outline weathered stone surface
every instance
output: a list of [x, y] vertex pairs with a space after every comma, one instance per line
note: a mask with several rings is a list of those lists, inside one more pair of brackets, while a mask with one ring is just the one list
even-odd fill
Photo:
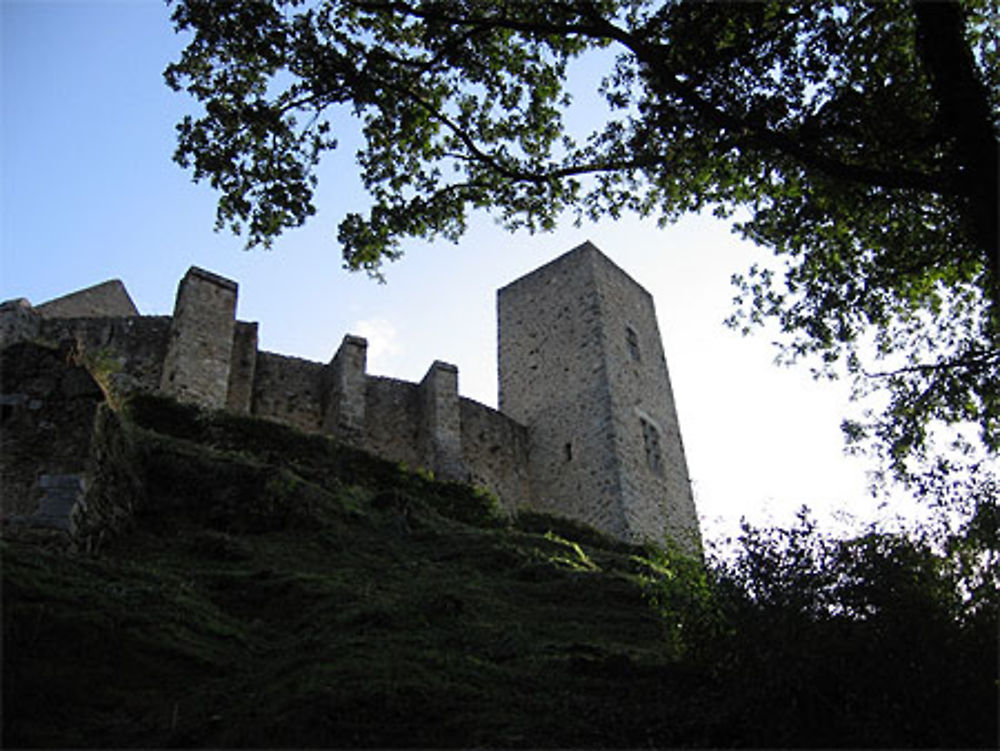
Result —
[[19, 342], [34, 340], [37, 336], [41, 320], [41, 316], [32, 307], [27, 299], [23, 298], [13, 299], [0, 304], [0, 348]]
[[237, 285], [232, 281], [193, 266], [179, 284], [160, 389], [171, 396], [209, 408], [222, 409], [226, 407], [232, 358], [237, 290]]
[[88, 472], [85, 497], [77, 503], [73, 517], [74, 544], [83, 551], [96, 551], [106, 542], [113, 539], [129, 527], [135, 514], [146, 504], [146, 485], [140, 476], [141, 461], [135, 448], [134, 427], [120, 418], [119, 414], [105, 405], [100, 405], [96, 412], [87, 466]]
[[240, 321], [236, 321], [233, 338], [233, 344], [227, 393], [226, 409], [237, 414], [248, 414], [251, 410], [256, 369], [258, 346], [258, 324]]
[[366, 431], [366, 387], [367, 341], [361, 337], [346, 335], [327, 368], [322, 427], [323, 431], [347, 443], [357, 446], [363, 445]]
[[462, 457], [462, 436], [460, 420], [458, 385], [458, 370], [455, 365], [436, 360], [431, 366], [420, 385], [421, 407], [421, 425], [419, 437], [425, 465], [432, 469], [440, 479], [455, 481], [465, 481], [467, 477]]
[[315, 432], [321, 430], [322, 404], [326, 371], [326, 365], [297, 358], [287, 357], [267, 352], [258, 352], [252, 411], [254, 415], [275, 420], [302, 430]]
[[423, 466], [424, 458], [420, 451], [421, 405], [419, 386], [413, 383], [384, 377], [368, 376], [365, 382], [366, 428], [364, 448], [390, 460], [403, 463], [413, 468]]
[[85, 366], [94, 377], [106, 385], [114, 381], [129, 381], [137, 390], [156, 391], [160, 385], [171, 322], [171, 318], [166, 316], [143, 316], [138, 317], [54, 319], [44, 319], [38, 331], [38, 340], [72, 350], [74, 358]]
[[520, 507], [530, 506], [533, 497], [529, 467], [529, 436], [527, 428], [499, 412], [465, 397], [459, 399], [462, 455], [469, 482], [488, 489], [497, 496], [505, 512], [514, 513]]
[[38, 485], [39, 476], [83, 473], [86, 469], [90, 440], [96, 407], [104, 398], [103, 392], [83, 367], [67, 359], [69, 351], [22, 341], [0, 351], [0, 494], [0, 514], [4, 517], [34, 514], [47, 487]]
[[697, 522], [667, 369], [651, 295], [588, 242], [498, 291], [499, 331], [500, 410], [527, 426], [530, 437], [530, 470], [535, 498], [549, 510], [580, 519], [622, 539], [662, 539], [666, 534], [695, 548], [699, 545]]
[[35, 310], [44, 318], [84, 318], [125, 317], [138, 316], [139, 312], [122, 282], [116, 278], [66, 295], [38, 305]]

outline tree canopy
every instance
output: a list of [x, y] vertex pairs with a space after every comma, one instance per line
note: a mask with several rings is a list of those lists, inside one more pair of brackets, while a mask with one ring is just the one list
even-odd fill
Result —
[[[594, 219], [629, 211], [667, 221], [709, 207], [748, 238], [775, 251], [774, 261], [733, 277], [740, 290], [734, 324], [747, 329], [771, 319], [784, 331], [783, 352], [790, 360], [810, 356], [820, 372], [853, 374], [860, 389], [885, 388], [886, 409], [844, 427], [853, 442], [874, 438], [892, 475], [912, 478], [914, 461], [932, 460], [934, 425], [976, 425], [975, 443], [993, 457], [1000, 449], [1000, 258], [998, 235], [998, 134], [1000, 130], [1000, 1], [711, 3], [661, 0], [418, 0], [176, 0], [173, 19], [178, 30], [194, 33], [181, 57], [164, 73], [169, 84], [198, 98], [205, 110], [179, 123], [176, 160], [219, 190], [218, 226], [246, 232], [249, 246], [265, 244], [314, 213], [315, 168], [351, 112], [362, 123], [363, 143], [356, 158], [372, 207], [343, 217], [338, 236], [347, 265], [377, 273], [382, 261], [398, 257], [401, 237], [459, 239], [471, 210], [491, 211], [507, 228], [550, 229], [567, 214]], [[573, 61], [602, 51], [609, 64], [599, 91], [607, 107], [600, 125], [582, 136], [571, 127], [572, 97], [566, 82]]]

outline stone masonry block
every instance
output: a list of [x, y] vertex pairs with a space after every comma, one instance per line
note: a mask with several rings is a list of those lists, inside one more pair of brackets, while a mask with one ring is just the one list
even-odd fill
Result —
[[458, 370], [456, 366], [440, 361], [434, 361], [420, 384], [422, 418], [419, 439], [426, 462], [440, 479], [459, 481], [464, 480], [466, 476], [462, 455], [461, 424], [458, 388]]
[[358, 446], [363, 446], [366, 430], [366, 394], [367, 340], [353, 335], [345, 335], [336, 353], [327, 367], [323, 399], [324, 405], [322, 423], [322, 430], [347, 443]]
[[235, 282], [196, 267], [191, 267], [179, 285], [161, 383], [161, 390], [183, 401], [191, 402], [207, 408], [220, 409], [226, 407], [232, 358], [237, 296], [237, 286]]
[[253, 387], [256, 371], [258, 340], [258, 324], [240, 321], [236, 321], [230, 367], [226, 409], [237, 414], [249, 414], [252, 405]]

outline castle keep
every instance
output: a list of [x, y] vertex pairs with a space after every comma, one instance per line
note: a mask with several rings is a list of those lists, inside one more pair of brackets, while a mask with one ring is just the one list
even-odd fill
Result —
[[498, 292], [500, 411], [529, 429], [531, 488], [538, 506], [568, 515], [626, 540], [667, 535], [678, 540], [691, 535], [697, 524], [672, 391], [651, 295], [589, 242], [505, 287]]
[[[366, 340], [347, 334], [328, 363], [318, 363], [258, 350], [257, 324], [236, 320], [237, 284], [193, 266], [180, 282], [172, 316], [140, 316], [120, 281], [107, 282], [34, 307], [23, 300], [5, 302], [0, 310], [0, 350], [33, 342], [71, 343], [84, 360], [105, 362], [126, 388], [157, 391], [209, 408], [265, 418], [336, 439], [394, 461], [432, 470], [438, 478], [479, 484], [494, 492], [509, 512], [526, 506], [571, 517], [627, 541], [672, 539], [691, 550], [699, 546], [698, 527], [668, 373], [651, 295], [588, 242], [498, 290], [499, 411], [459, 395], [457, 367], [435, 360], [419, 384], [366, 373]], [[5, 376], [1, 396], [5, 419], [46, 400]], [[3, 462], [4, 495], [29, 497], [28, 481]], [[78, 472], [63, 459], [48, 472]], [[4, 514], [13, 509], [5, 499]]]

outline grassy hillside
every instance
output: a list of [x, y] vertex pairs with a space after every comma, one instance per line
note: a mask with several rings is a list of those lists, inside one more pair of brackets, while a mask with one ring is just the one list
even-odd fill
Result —
[[[589, 529], [535, 513], [505, 520], [489, 496], [464, 486], [438, 483], [423, 475], [275, 424], [196, 410], [149, 397], [100, 416], [95, 441], [99, 464], [83, 536], [95, 550], [75, 553], [57, 535], [7, 535], [3, 545], [3, 746], [10, 747], [435, 747], [987, 745], [995, 738], [995, 649], [988, 616], [967, 627], [945, 613], [940, 586], [878, 585], [906, 604], [882, 609], [896, 620], [823, 615], [784, 594], [808, 594], [816, 573], [768, 575], [787, 590], [736, 586], [687, 561], [612, 541]], [[121, 532], [102, 539], [94, 518]], [[943, 603], [926, 605], [925, 589]]]
[[688, 676], [673, 672], [661, 622], [643, 598], [643, 577], [652, 573], [644, 554], [558, 520], [529, 515], [513, 526], [499, 516], [492, 498], [463, 486], [441, 484], [388, 463], [271, 424], [204, 413], [151, 399], [130, 408], [129, 451], [105, 459], [129, 466], [144, 490], [131, 528], [93, 556], [25, 540], [4, 542], [4, 743], [8, 746], [243, 746], [644, 745], [650, 740], [696, 740], [699, 734], [683, 722]]

